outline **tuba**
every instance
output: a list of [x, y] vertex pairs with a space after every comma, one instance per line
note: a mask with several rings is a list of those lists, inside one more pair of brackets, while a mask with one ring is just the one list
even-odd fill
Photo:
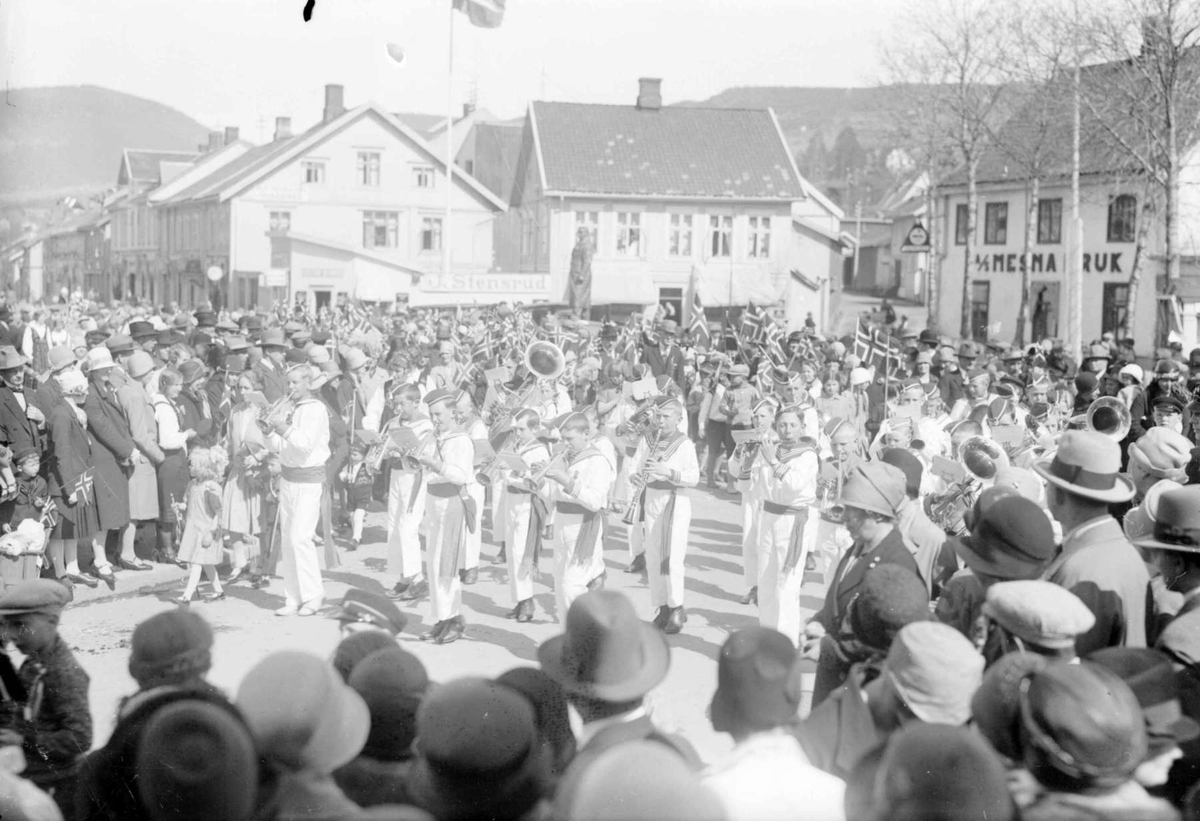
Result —
[[1126, 438], [1131, 428], [1132, 420], [1130, 410], [1119, 398], [1108, 396], [1096, 398], [1089, 406], [1085, 419], [1085, 425], [1087, 429], [1100, 433], [1118, 442]]
[[492, 410], [489, 425], [489, 439], [505, 432], [511, 427], [512, 418], [524, 407], [539, 379], [557, 379], [565, 371], [566, 362], [564, 352], [556, 344], [543, 340], [536, 340], [528, 345], [525, 351], [523, 363], [528, 373], [520, 388], [512, 391]]
[[958, 456], [968, 476], [942, 493], [928, 496], [925, 501], [926, 513], [934, 524], [951, 535], [961, 535], [966, 529], [964, 518], [982, 491], [984, 482], [993, 480], [1000, 469], [1010, 465], [1009, 456], [999, 444], [983, 436], [972, 436], [960, 444]]

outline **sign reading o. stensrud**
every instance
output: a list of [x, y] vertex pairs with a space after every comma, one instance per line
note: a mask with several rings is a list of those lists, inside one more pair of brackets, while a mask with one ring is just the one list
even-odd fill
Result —
[[512, 294], [527, 294], [541, 296], [549, 292], [550, 278], [548, 274], [484, 274], [428, 274], [422, 277], [420, 290], [424, 292], [500, 292]]

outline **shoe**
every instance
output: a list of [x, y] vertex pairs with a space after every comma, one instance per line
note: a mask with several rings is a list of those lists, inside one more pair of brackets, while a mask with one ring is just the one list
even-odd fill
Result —
[[226, 600], [226, 596], [224, 592], [203, 596], [202, 602], [209, 603]]
[[107, 567], [103, 569], [98, 569], [96, 574], [100, 580], [104, 581], [110, 590], [115, 590], [117, 579], [111, 567]]
[[436, 644], [447, 644], [452, 643], [462, 637], [465, 627], [465, 622], [462, 616], [458, 616], [449, 620], [440, 635], [434, 640]]
[[189, 607], [191, 599], [181, 596], [172, 598], [172, 602], [182, 607]]
[[491, 561], [492, 564], [503, 564], [507, 562], [506, 547], [502, 545], [499, 552]]
[[816, 571], [817, 569], [816, 561], [815, 557], [811, 552], [806, 556], [805, 565], [805, 571]]
[[286, 605], [274, 611], [274, 615], [282, 617], [293, 616], [297, 615], [300, 609], [298, 605]]
[[607, 570], [601, 572], [601, 574], [594, 578], [586, 585], [586, 589], [590, 592], [604, 589], [607, 577]]
[[132, 561], [128, 561], [123, 559], [118, 559], [114, 566], [122, 570], [141, 571], [148, 571], [152, 569], [152, 565], [136, 558]]
[[448, 621], [443, 620], [436, 623], [428, 630], [418, 636], [420, 641], [435, 641], [447, 627]]
[[392, 589], [385, 592], [388, 597], [393, 600], [399, 600], [404, 593], [411, 587], [412, 583], [409, 578], [403, 578], [395, 584]]
[[757, 586], [753, 586], [747, 594], [740, 599], [740, 604], [745, 605], [757, 605], [758, 601], [757, 592]]
[[348, 552], [352, 552], [357, 551], [360, 545], [360, 539], [351, 539], [346, 549]]
[[77, 584], [82, 584], [90, 588], [96, 588], [99, 584], [99, 580], [95, 577], [87, 573], [73, 574], [68, 573], [64, 577]]
[[626, 570], [627, 573], [639, 573], [646, 572], [646, 565], [645, 554], [641, 553], [636, 556]]
[[429, 595], [429, 586], [428, 581], [424, 579], [411, 585], [401, 594], [396, 599], [404, 602], [415, 602], [424, 598]]
[[254, 589], [260, 589], [269, 585], [269, 579], [261, 575], [251, 575], [251, 587]]
[[319, 611], [323, 606], [323, 600], [313, 600], [313, 601], [302, 604], [297, 611], [297, 615], [303, 617], [309, 617], [317, 615]]
[[478, 568], [469, 568], [459, 572], [461, 583], [465, 585], [473, 585], [477, 583], [478, 577]]
[[517, 603], [517, 605], [510, 611], [505, 614], [505, 619], [517, 619], [521, 612], [521, 608], [524, 600]]
[[527, 623], [532, 621], [534, 614], [534, 603], [532, 597], [519, 602], [517, 608], [516, 621], [522, 623]]
[[74, 591], [74, 584], [72, 580], [68, 577], [64, 575], [64, 576], [57, 579], [60, 583], [70, 591]]
[[232, 571], [223, 581], [227, 584], [231, 584], [242, 579], [243, 578], [248, 575], [245, 566], [242, 566]]
[[664, 633], [671, 634], [678, 634], [682, 629], [683, 625], [686, 621], [687, 617], [682, 606], [669, 609], [668, 619], [663, 627]]
[[661, 630], [665, 627], [670, 613], [670, 608], [666, 606], [662, 606], [657, 609], [656, 614], [652, 622], [654, 626]]

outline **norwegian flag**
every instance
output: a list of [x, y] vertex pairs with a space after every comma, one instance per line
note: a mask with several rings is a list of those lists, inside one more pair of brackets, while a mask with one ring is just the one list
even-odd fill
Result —
[[889, 374], [893, 374], [903, 361], [903, 355], [899, 348], [894, 345], [889, 337], [878, 330], [870, 330], [860, 318], [855, 334], [854, 353], [862, 360], [864, 364], [869, 363], [875, 366], [877, 370], [885, 370]]
[[89, 504], [92, 498], [94, 487], [94, 479], [91, 469], [87, 469], [78, 479], [74, 490], [72, 494], [78, 504], [86, 505]]
[[741, 320], [740, 335], [745, 341], [754, 342], [760, 341], [763, 331], [764, 325], [771, 320], [764, 310], [750, 302], [743, 312]]
[[495, 350], [491, 335], [485, 333], [476, 341], [472, 349], [472, 356], [473, 360], [486, 360], [491, 358], [494, 354]]
[[699, 290], [693, 283], [693, 294], [691, 306], [691, 316], [689, 328], [694, 344], [704, 339], [706, 346], [711, 346], [712, 340], [707, 323], [703, 304], [700, 298]]

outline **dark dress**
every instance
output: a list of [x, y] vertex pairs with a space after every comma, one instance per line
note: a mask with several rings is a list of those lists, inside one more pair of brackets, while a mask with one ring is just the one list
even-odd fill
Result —
[[58, 519], [50, 538], [88, 540], [99, 526], [95, 489], [97, 478], [93, 464], [91, 439], [76, 413], [76, 408], [65, 399], [53, 408], [47, 418], [47, 442], [49, 495], [54, 501]]
[[[173, 525], [178, 519], [173, 505], [184, 503], [190, 479], [187, 463], [187, 447], [168, 448], [164, 446], [162, 449], [164, 456], [163, 462], [157, 466], [158, 491], [159, 495], [159, 523]], [[159, 406], [164, 406], [174, 413], [179, 421], [179, 431], [187, 430], [186, 421], [179, 406], [160, 396], [155, 398], [154, 403], [157, 415]]]
[[131, 470], [122, 464], [134, 451], [135, 445], [113, 389], [93, 378], [84, 407], [88, 420], [88, 430], [95, 444], [92, 449], [92, 464], [95, 470], [95, 490], [100, 530], [105, 531], [123, 528], [130, 520], [129, 477]]

